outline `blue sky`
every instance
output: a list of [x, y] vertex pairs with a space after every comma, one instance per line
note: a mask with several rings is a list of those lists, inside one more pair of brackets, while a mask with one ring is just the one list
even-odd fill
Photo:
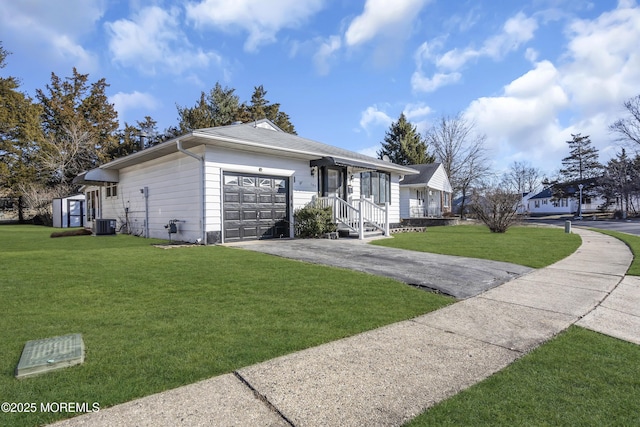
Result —
[[104, 77], [110, 85], [107, 92], [122, 121], [133, 123], [148, 114], [158, 122], [160, 130], [177, 123], [176, 105], [193, 106], [202, 91], [209, 91], [217, 82], [234, 89], [242, 101], [250, 99], [254, 86], [264, 85], [268, 101], [280, 103], [301, 136], [374, 156], [390, 124], [403, 112], [422, 132], [443, 115], [464, 114], [487, 139], [486, 144], [495, 170], [505, 169], [514, 161], [526, 161], [550, 175], [559, 168], [572, 132], [590, 136], [604, 162], [620, 150], [607, 126], [624, 115], [623, 102], [640, 93], [640, 7], [635, 0], [476, 0], [187, 0], [183, 1], [103, 0], [24, 0], [0, 2], [0, 39], [11, 54], [1, 74], [20, 77], [23, 91], [34, 97], [36, 88], [44, 88], [53, 72], [62, 77], [71, 76], [74, 65], [82, 73], [89, 73], [91, 82]]

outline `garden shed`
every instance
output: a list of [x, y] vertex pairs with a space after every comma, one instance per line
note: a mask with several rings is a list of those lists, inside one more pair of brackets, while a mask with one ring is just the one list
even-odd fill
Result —
[[76, 227], [80, 227], [84, 226], [85, 198], [85, 194], [78, 194], [62, 198], [55, 198], [52, 202], [52, 213], [53, 227], [61, 228]]

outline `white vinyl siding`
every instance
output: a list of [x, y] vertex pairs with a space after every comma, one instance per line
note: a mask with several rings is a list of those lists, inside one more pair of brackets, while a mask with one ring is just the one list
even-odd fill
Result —
[[197, 160], [181, 153], [176, 153], [138, 165], [122, 169], [119, 174], [120, 180], [118, 191], [118, 198], [103, 199], [102, 218], [118, 220], [118, 228], [128, 219], [129, 229], [132, 234], [145, 236], [146, 210], [144, 188], [148, 189], [148, 199], [149, 237], [165, 239], [169, 237], [165, 226], [173, 219], [180, 220], [177, 224], [178, 233], [171, 238], [186, 241], [194, 241], [201, 237], [200, 182], [201, 178], [200, 167]]

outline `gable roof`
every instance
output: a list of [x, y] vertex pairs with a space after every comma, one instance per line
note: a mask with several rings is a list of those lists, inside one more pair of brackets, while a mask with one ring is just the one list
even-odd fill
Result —
[[420, 174], [406, 176], [401, 183], [403, 185], [422, 184], [426, 184], [434, 175], [441, 164], [442, 163], [432, 163], [428, 164], [411, 165], [410, 167], [418, 171]]
[[173, 153], [178, 151], [176, 142], [180, 141], [185, 149], [201, 145], [210, 145], [231, 148], [239, 150], [272, 154], [285, 154], [290, 157], [296, 157], [310, 160], [317, 160], [327, 157], [339, 158], [345, 164], [351, 162], [358, 167], [366, 166], [373, 170], [399, 173], [404, 175], [415, 174], [415, 170], [405, 166], [398, 165], [355, 152], [315, 141], [284, 132], [266, 118], [255, 122], [195, 130], [185, 135], [169, 140], [157, 145], [115, 160], [100, 166], [101, 169], [120, 169]]
[[441, 191], [452, 192], [452, 188], [449, 179], [445, 170], [441, 163], [432, 163], [428, 164], [412, 165], [410, 167], [415, 169], [419, 174], [405, 176], [401, 182], [400, 180], [400, 186], [403, 187], [418, 188], [427, 186], [430, 188]]
[[529, 198], [529, 200], [536, 199], [552, 198], [553, 194], [551, 189], [550, 188], [546, 188], [540, 192]]

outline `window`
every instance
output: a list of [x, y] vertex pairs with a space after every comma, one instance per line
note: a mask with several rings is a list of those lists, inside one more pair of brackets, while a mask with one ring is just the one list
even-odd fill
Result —
[[450, 207], [450, 194], [446, 192], [444, 194], [444, 207]]
[[559, 201], [561, 202], [561, 207], [568, 207], [568, 198], [563, 198]]
[[535, 208], [540, 208], [540, 202], [539, 200], [535, 200]]
[[379, 172], [365, 172], [361, 174], [361, 195], [367, 197], [373, 197], [374, 203], [383, 204], [390, 201], [390, 174]]
[[93, 190], [86, 193], [87, 221], [92, 221], [100, 216], [99, 209], [99, 201], [100, 199], [99, 190]]
[[224, 175], [224, 185], [239, 185], [238, 178], [237, 176], [229, 175]]
[[117, 197], [117, 183], [107, 183], [105, 187], [105, 197], [108, 198], [113, 198]]

